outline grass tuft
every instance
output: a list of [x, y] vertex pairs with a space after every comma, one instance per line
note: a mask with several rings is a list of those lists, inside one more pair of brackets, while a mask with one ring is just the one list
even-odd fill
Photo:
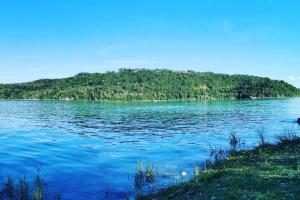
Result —
[[238, 138], [238, 136], [234, 133], [232, 132], [229, 137], [229, 142], [231, 149], [231, 151], [236, 151], [237, 147], [240, 143], [240, 138]]
[[30, 200], [29, 188], [29, 184], [27, 180], [25, 174], [21, 179], [20, 177], [19, 184], [19, 194], [20, 200]]
[[[27, 179], [25, 175], [19, 179], [16, 184], [12, 176], [8, 176], [4, 181], [3, 185], [1, 186], [0, 187], [0, 200], [51, 200], [49, 199], [60, 200], [61, 198], [62, 197], [58, 194], [54, 194], [52, 197], [48, 194], [46, 192], [47, 183], [42, 179], [40, 175], [38, 170], [34, 180], [31, 185], [30, 183]], [[32, 190], [29, 189], [32, 188]]]

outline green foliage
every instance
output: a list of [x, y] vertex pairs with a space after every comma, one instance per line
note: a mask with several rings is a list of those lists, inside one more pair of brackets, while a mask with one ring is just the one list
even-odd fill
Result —
[[285, 97], [300, 96], [299, 90], [285, 82], [252, 76], [242, 75], [230, 75], [210, 73], [203, 73], [190, 71], [184, 72], [165, 70], [129, 69], [120, 69], [119, 72], [95, 73], [91, 74], [87, 73], [81, 73], [73, 77], [61, 79], [45, 79], [26, 83], [14, 84], [0, 84], [0, 98], [5, 99], [55, 99], [78, 100], [99, 100], [122, 101], [157, 100], [195, 100], [224, 99], [235, 98], [242, 99], [254, 97], [262, 98], [267, 97]]

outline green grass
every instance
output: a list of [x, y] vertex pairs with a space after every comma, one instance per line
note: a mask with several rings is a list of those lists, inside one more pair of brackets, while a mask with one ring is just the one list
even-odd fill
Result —
[[189, 199], [193, 200], [218, 199], [268, 199], [272, 200], [281, 199], [300, 199], [300, 138], [286, 136], [280, 138], [279, 144], [263, 144], [253, 150], [232, 151], [225, 160], [218, 160], [217, 164], [209, 166], [209, 168], [196, 173], [196, 175], [190, 181], [164, 189], [157, 193], [151, 196], [145, 196], [138, 199], [154, 199], [158, 200], [163, 199]]

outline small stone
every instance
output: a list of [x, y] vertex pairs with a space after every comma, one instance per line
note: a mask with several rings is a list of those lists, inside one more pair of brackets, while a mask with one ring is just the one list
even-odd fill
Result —
[[183, 177], [187, 176], [187, 172], [183, 171], [179, 174]]

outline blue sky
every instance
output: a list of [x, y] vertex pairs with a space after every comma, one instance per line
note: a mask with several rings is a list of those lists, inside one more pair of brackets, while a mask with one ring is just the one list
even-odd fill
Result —
[[1, 0], [0, 8], [0, 82], [4, 83], [15, 82], [20, 82], [42, 78], [54, 78], [71, 76], [80, 72], [103, 72], [125, 67], [166, 68], [180, 70], [208, 71], [233, 74], [237, 73], [271, 77], [275, 79], [282, 79], [300, 88], [300, 1], [292, 0], [144, 0]]

